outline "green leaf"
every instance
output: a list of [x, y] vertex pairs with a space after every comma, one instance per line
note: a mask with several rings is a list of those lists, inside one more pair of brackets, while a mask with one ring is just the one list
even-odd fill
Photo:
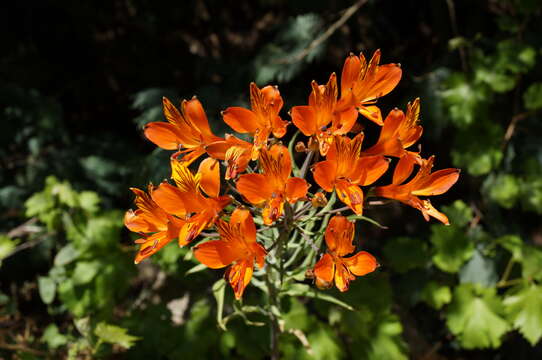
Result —
[[72, 245], [74, 244], [69, 244], [65, 246], [57, 253], [57, 254], [54, 259], [54, 265], [57, 266], [63, 266], [68, 264], [75, 260], [80, 254], [80, 252]]
[[482, 103], [486, 101], [485, 89], [468, 80], [463, 73], [454, 73], [445, 81], [445, 90], [440, 92], [440, 96], [447, 107], [450, 118], [455, 125], [463, 128], [468, 126], [474, 122]]
[[435, 253], [433, 256], [433, 261], [436, 266], [443, 271], [453, 273], [457, 272], [462, 267], [463, 263], [471, 258], [474, 252], [474, 244], [471, 240], [460, 228], [454, 226], [434, 225], [430, 227], [432, 233], [430, 239], [435, 248]]
[[84, 210], [90, 213], [96, 213], [99, 209], [100, 199], [98, 195], [94, 192], [90, 191], [84, 191], [80, 193], [79, 194], [79, 206]]
[[522, 335], [534, 346], [539, 341], [542, 336], [542, 287], [534, 284], [528, 285], [520, 285], [509, 290], [504, 301], [504, 305], [509, 318], [512, 322], [515, 329], [519, 330]]
[[0, 265], [1, 263], [2, 258], [3, 259], [12, 253], [12, 252], [16, 247], [19, 242], [19, 240], [17, 239], [13, 239], [5, 235], [1, 234], [0, 235]]
[[343, 358], [343, 354], [342, 347], [337, 337], [329, 326], [320, 323], [308, 336], [309, 343], [311, 346], [313, 354], [309, 357], [307, 353], [304, 353], [306, 359], [327, 360], [338, 360]]
[[539, 177], [534, 177], [523, 180], [521, 186], [521, 194], [520, 198], [522, 203], [523, 208], [528, 211], [533, 211], [540, 215], [542, 212], [542, 179]]
[[393, 314], [385, 314], [375, 320], [376, 327], [373, 331], [369, 340], [370, 344], [368, 351], [368, 359], [383, 359], [406, 360], [408, 359], [407, 352], [407, 346], [402, 338], [403, 327], [397, 316]]
[[496, 348], [500, 346], [501, 342], [501, 338], [509, 329], [509, 325], [503, 317], [504, 309], [501, 300], [497, 297], [495, 288], [484, 288], [478, 285], [470, 284], [461, 284], [455, 288], [452, 303], [448, 306], [446, 323], [451, 331], [458, 339], [464, 349], [487, 348]]
[[479, 249], [476, 250], [471, 258], [461, 269], [459, 273], [460, 283], [476, 283], [487, 287], [495, 285], [499, 279], [496, 270], [496, 265], [495, 260], [483, 255]]
[[384, 248], [384, 254], [387, 261], [392, 267], [396, 271], [403, 273], [415, 268], [423, 267], [427, 264], [429, 255], [427, 249], [427, 244], [421, 240], [416, 238], [401, 237], [389, 240], [388, 240]]
[[483, 191], [488, 194], [489, 198], [503, 207], [509, 209], [515, 205], [517, 199], [520, 194], [520, 188], [519, 181], [513, 175], [507, 174], [500, 174], [496, 176], [489, 176], [483, 184]]
[[226, 283], [224, 279], [221, 279], [214, 283], [212, 289], [217, 305], [217, 322], [220, 328], [225, 331], [227, 330], [225, 324], [223, 316], [224, 301], [225, 295]]
[[522, 239], [516, 235], [506, 235], [496, 239], [496, 242], [511, 253], [514, 260], [520, 262], [523, 257], [522, 255], [523, 243]]
[[536, 82], [531, 84], [523, 95], [523, 99], [525, 107], [529, 110], [537, 110], [542, 108], [542, 82]]
[[522, 260], [522, 272], [523, 278], [530, 279], [542, 280], [542, 250], [536, 247], [528, 245], [524, 245], [524, 247], [522, 251], [523, 255]]
[[108, 324], [104, 322], [99, 322], [94, 330], [94, 334], [103, 342], [112, 344], [116, 344], [124, 348], [128, 349], [132, 347], [136, 341], [141, 338], [133, 336], [127, 333], [127, 329], [113, 325]]
[[68, 343], [68, 337], [65, 335], [60, 333], [57, 326], [54, 324], [50, 324], [44, 331], [40, 341], [47, 343], [48, 348], [55, 349]]
[[438, 310], [451, 301], [452, 297], [451, 291], [449, 287], [445, 285], [441, 285], [431, 280], [424, 288], [421, 295], [421, 299], [429, 305], [434, 308]]
[[76, 285], [82, 285], [90, 282], [96, 275], [100, 269], [101, 265], [99, 261], [95, 260], [93, 261], [81, 261], [77, 263], [74, 271], [72, 277], [73, 283]]
[[54, 299], [56, 291], [56, 283], [51, 278], [47, 277], [38, 277], [38, 283], [39, 293], [42, 300], [45, 304], [51, 304]]
[[451, 224], [460, 227], [466, 226], [471, 221], [473, 217], [473, 213], [471, 208], [467, 204], [461, 200], [456, 200], [451, 205], [442, 207], [443, 212], [447, 215], [449, 219]]
[[[452, 159], [455, 166], [467, 170], [470, 175], [477, 176], [486, 174], [499, 165], [502, 159], [503, 155], [501, 148], [501, 140], [504, 136], [502, 127], [488, 120], [483, 120], [488, 118], [481, 117], [467, 129], [463, 129], [458, 132], [455, 137], [455, 145], [452, 151]], [[485, 134], [482, 138], [477, 134]]]
[[284, 312], [283, 311], [282, 320], [284, 320], [284, 330], [297, 329], [304, 331], [309, 330], [310, 322], [309, 315], [305, 306], [298, 300], [294, 297], [289, 297], [290, 305], [288, 311]]

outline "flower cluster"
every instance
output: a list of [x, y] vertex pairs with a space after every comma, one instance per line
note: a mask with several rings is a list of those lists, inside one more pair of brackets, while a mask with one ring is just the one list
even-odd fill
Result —
[[[334, 284], [341, 291], [346, 291], [351, 280], [376, 270], [378, 264], [374, 256], [364, 251], [354, 253], [355, 224], [336, 210], [362, 215], [370, 187], [385, 174], [393, 160], [394, 168], [391, 184], [372, 188], [370, 195], [399, 201], [420, 211], [427, 221], [431, 216], [448, 225], [448, 218], [432, 206], [427, 197], [444, 193], [458, 180], [459, 169], [447, 169], [431, 172], [435, 156], [424, 159], [419, 152], [409, 150], [421, 137], [423, 128], [419, 125], [420, 103], [419, 98], [408, 104], [405, 112], [395, 108], [384, 118], [376, 104], [378, 99], [393, 90], [401, 79], [402, 71], [398, 64], [380, 65], [380, 51], [376, 51], [368, 62], [363, 54], [347, 56], [342, 72], [339, 86], [337, 76], [333, 72], [324, 86], [313, 81], [307, 105], [293, 107], [289, 113], [292, 122], [282, 119], [283, 100], [277, 86], [258, 87], [255, 83], [250, 84], [250, 109], [230, 106], [221, 113], [224, 122], [251, 142], [229, 134], [222, 138], [213, 134], [203, 107], [197, 98], [182, 101], [179, 109], [164, 97], [163, 110], [167, 122], [151, 122], [145, 128], [144, 135], [160, 148], [177, 151], [171, 156], [171, 178], [156, 186], [149, 184], [147, 192], [133, 188], [137, 209], [126, 213], [124, 223], [130, 230], [139, 234], [136, 264], [152, 255], [176, 238], [180, 246], [193, 245], [202, 234], [204, 239], [193, 247], [194, 257], [208, 267], [214, 269], [228, 267], [225, 276], [239, 300], [252, 278], [255, 266], [263, 269], [272, 248], [284, 246], [292, 229], [301, 233], [308, 248], [320, 252], [319, 248], [300, 224], [315, 218], [323, 223], [323, 235], [327, 248], [319, 260], [308, 264], [317, 287], [328, 288]], [[364, 132], [356, 131], [359, 115], [380, 126], [380, 136], [374, 145], [364, 148]], [[266, 249], [259, 239], [255, 223], [260, 224], [262, 231], [271, 227], [281, 227], [281, 235]], [[291, 123], [298, 129], [288, 148], [279, 140], [285, 136]], [[340, 209], [331, 209], [327, 193], [334, 193], [345, 206]], [[297, 166], [292, 149], [306, 154], [302, 167]], [[300, 133], [307, 137], [307, 142], [293, 143]], [[190, 167], [205, 154], [195, 173]], [[214, 227], [218, 232], [203, 232]], [[314, 183], [307, 182], [307, 177], [312, 177]], [[309, 192], [310, 187], [322, 189]]]

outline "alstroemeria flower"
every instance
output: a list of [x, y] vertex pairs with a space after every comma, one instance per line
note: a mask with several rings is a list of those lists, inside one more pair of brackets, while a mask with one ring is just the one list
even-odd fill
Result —
[[[312, 87], [312, 91], [309, 97], [309, 106], [296, 106], [292, 108], [291, 115], [293, 123], [297, 126], [302, 133], [307, 136], [313, 136], [319, 144], [320, 153], [325, 156], [329, 148], [333, 141], [333, 135], [344, 135], [352, 128], [355, 123], [358, 116], [357, 109], [353, 106], [347, 108], [340, 112], [336, 111], [338, 92], [336, 76], [333, 72], [326, 85], [319, 85], [314, 81], [311, 83]], [[328, 128], [331, 121], [332, 126]]]
[[381, 53], [380, 50], [376, 50], [368, 64], [363, 53], [359, 57], [352, 54], [346, 59], [343, 69], [341, 79], [341, 96], [338, 107], [339, 110], [345, 109], [355, 105], [362, 115], [379, 125], [383, 125], [380, 109], [374, 105], [378, 99], [392, 91], [401, 79], [402, 71], [398, 64], [391, 64], [379, 65]]
[[417, 142], [422, 135], [423, 129], [419, 124], [420, 104], [419, 97], [411, 103], [408, 103], [406, 114], [402, 111], [398, 109], [392, 110], [388, 115], [385, 120], [377, 143], [363, 152], [364, 155], [384, 155], [397, 157], [401, 157], [405, 155], [414, 156], [418, 154], [404, 150]]
[[[187, 218], [186, 222], [180, 229], [178, 239], [180, 247], [186, 245], [199, 235], [204, 229], [213, 225], [223, 208], [231, 202], [231, 198], [227, 196], [219, 196], [220, 190], [220, 179], [219, 164], [217, 160], [208, 158], [201, 162], [197, 175], [193, 174], [184, 162], [172, 159], [172, 177], [177, 186], [172, 185], [165, 181], [152, 193], [152, 199], [163, 209], [168, 213]], [[202, 190], [209, 196], [203, 196]]]
[[378, 267], [378, 263], [372, 255], [365, 251], [361, 251], [350, 257], [345, 256], [354, 252], [355, 248], [352, 243], [354, 237], [355, 227], [353, 222], [351, 222], [345, 217], [337, 215], [330, 220], [325, 233], [325, 240], [327, 247], [327, 251], [316, 264], [314, 268], [314, 273], [316, 284], [319, 288], [327, 288], [331, 287], [334, 281], [337, 288], [342, 292], [347, 291], [349, 287], [349, 282], [355, 280], [355, 276], [362, 276], [372, 272]]
[[234, 291], [236, 299], [240, 300], [246, 287], [249, 283], [252, 277], [255, 262], [259, 268], [263, 267], [266, 254], [266, 250], [263, 246], [256, 242], [256, 228], [253, 219], [248, 210], [243, 210], [238, 208], [232, 213], [229, 224], [219, 219], [216, 225], [220, 236], [220, 240], [214, 240], [205, 242], [198, 245], [194, 248], [194, 255], [202, 264], [214, 269], [222, 268], [231, 265], [227, 270], [225, 276]]
[[445, 214], [441, 213], [433, 207], [429, 200], [422, 200], [417, 196], [431, 196], [443, 194], [458, 180], [460, 170], [453, 168], [444, 169], [431, 173], [435, 156], [432, 156], [426, 160], [422, 160], [422, 164], [416, 175], [407, 183], [402, 184], [412, 173], [414, 166], [414, 162], [411, 157], [405, 156], [401, 158], [396, 166], [393, 177], [392, 184], [385, 186], [375, 188], [376, 195], [392, 199], [398, 200], [421, 211], [427, 222], [431, 216], [449, 226], [449, 221]]
[[146, 124], [144, 132], [145, 136], [156, 145], [167, 150], [178, 150], [182, 147], [185, 148], [178, 153], [185, 155], [181, 159], [189, 164], [205, 153], [205, 145], [222, 139], [212, 133], [204, 110], [199, 100], [195, 97], [189, 101], [183, 100], [179, 111], [165, 96], [163, 99], [163, 111], [168, 122], [153, 122]]
[[239, 174], [245, 171], [249, 161], [250, 163], [253, 144], [249, 143], [230, 134], [226, 134], [225, 139], [209, 144], [206, 148], [207, 153], [212, 157], [219, 160], [224, 160], [226, 164], [225, 180], [233, 179]]
[[136, 264], [155, 253], [167, 244], [173, 239], [177, 237], [180, 228], [184, 225], [184, 221], [168, 214], [153, 201], [150, 195], [153, 191], [152, 185], [149, 185], [148, 194], [141, 190], [136, 188], [130, 188], [136, 196], [135, 203], [138, 209], [134, 211], [130, 209], [125, 213], [124, 222], [125, 226], [133, 232], [139, 233], [143, 237], [134, 241], [141, 246], [135, 259]]
[[327, 156], [327, 160], [319, 162], [314, 165], [313, 172], [315, 181], [327, 192], [331, 192], [335, 189], [340, 200], [348, 206], [358, 215], [362, 215], [364, 197], [363, 192], [360, 186], [366, 186], [372, 184], [386, 172], [389, 164], [388, 160], [382, 156], [361, 156], [360, 152], [363, 140], [363, 132], [351, 139], [341, 136], [336, 136], [332, 146]]
[[271, 133], [278, 138], [284, 136], [286, 132], [287, 122], [282, 120], [279, 113], [283, 105], [283, 101], [277, 86], [269, 86], [259, 89], [255, 83], [250, 83], [250, 94], [251, 110], [240, 107], [229, 107], [222, 113], [224, 121], [233, 129], [240, 133], [248, 133], [254, 137], [254, 144], [251, 154], [251, 160], [257, 160], [261, 149], [267, 145], [267, 140]]
[[305, 197], [308, 187], [307, 182], [303, 179], [295, 177], [290, 177], [292, 165], [290, 155], [287, 148], [281, 145], [275, 144], [268, 150], [264, 148], [260, 154], [259, 163], [263, 173], [258, 174], [256, 173], [241, 175], [237, 182], [237, 190], [252, 204], [259, 205], [264, 207], [262, 216], [265, 225], [270, 225], [282, 215], [285, 200], [292, 204], [300, 199]]

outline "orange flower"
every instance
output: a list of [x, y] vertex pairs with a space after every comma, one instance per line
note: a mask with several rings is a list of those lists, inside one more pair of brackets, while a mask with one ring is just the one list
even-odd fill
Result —
[[[302, 133], [307, 136], [312, 136], [317, 140], [321, 154], [325, 156], [333, 140], [333, 135], [344, 135], [350, 130], [357, 120], [358, 114], [354, 106], [347, 108], [340, 112], [336, 111], [338, 92], [336, 76], [333, 72], [326, 85], [318, 85], [314, 80], [312, 83], [312, 91], [309, 97], [309, 106], [296, 106], [292, 108], [291, 114], [293, 123], [297, 126]], [[331, 121], [332, 125], [329, 129], [327, 127]]]
[[124, 218], [124, 224], [130, 230], [141, 234], [143, 237], [135, 241], [140, 247], [134, 262], [137, 264], [144, 259], [152, 255], [158, 251], [173, 239], [177, 237], [180, 228], [184, 225], [184, 221], [169, 215], [154, 202], [149, 194], [153, 192], [153, 188], [150, 184], [148, 188], [149, 195], [140, 189], [134, 188], [130, 188], [136, 195], [135, 203], [138, 208], [136, 211], [130, 210], [127, 211]]
[[250, 92], [251, 110], [240, 107], [229, 107], [222, 113], [224, 121], [233, 129], [240, 133], [250, 133], [254, 138], [254, 146], [251, 153], [251, 159], [256, 160], [262, 147], [266, 147], [269, 136], [272, 132], [275, 137], [280, 138], [285, 135], [287, 123], [280, 118], [279, 113], [283, 105], [283, 101], [277, 86], [269, 86], [259, 89], [255, 83], [250, 83]]
[[314, 165], [313, 171], [314, 179], [326, 192], [332, 192], [335, 187], [339, 199], [353, 210], [358, 215], [362, 215], [364, 194], [360, 187], [372, 184], [386, 172], [389, 164], [388, 160], [382, 156], [361, 156], [360, 152], [363, 140], [363, 132], [351, 139], [340, 136], [335, 136], [334, 145], [330, 150], [327, 156], [327, 160], [319, 162]]
[[263, 215], [264, 224], [270, 225], [282, 215], [285, 200], [292, 204], [300, 199], [305, 197], [308, 187], [307, 182], [303, 179], [295, 177], [290, 178], [291, 168], [291, 159], [287, 148], [281, 145], [274, 145], [268, 150], [264, 148], [261, 152], [259, 162], [263, 173], [259, 174], [254, 173], [241, 175], [237, 182], [237, 190], [251, 203], [257, 205], [263, 205]]
[[432, 155], [428, 160], [422, 159], [422, 163], [418, 172], [408, 183], [402, 184], [412, 173], [415, 162], [412, 157], [404, 156], [399, 161], [395, 169], [393, 177], [392, 184], [385, 186], [375, 188], [376, 195], [400, 201], [421, 211], [427, 222], [431, 216], [449, 226], [449, 221], [445, 214], [441, 213], [433, 207], [429, 200], [422, 200], [417, 196], [430, 196], [439, 195], [445, 193], [458, 180], [460, 169], [451, 168], [440, 170], [434, 173], [430, 173], [435, 159]]
[[[152, 199], [163, 209], [170, 214], [185, 217], [186, 221], [179, 231], [179, 245], [183, 246], [189, 243], [206, 228], [214, 224], [223, 208], [231, 202], [231, 198], [227, 196], [219, 196], [220, 188], [220, 180], [219, 165], [217, 161], [211, 158], [207, 158], [201, 162], [198, 172], [195, 176], [183, 162], [172, 159], [172, 177], [177, 186], [170, 185], [166, 180], [152, 193]], [[202, 189], [209, 197], [203, 196]]]
[[207, 153], [213, 158], [221, 160], [225, 160], [227, 168], [226, 167], [225, 179], [228, 180], [235, 178], [240, 173], [244, 172], [251, 159], [251, 154], [253, 145], [230, 134], [226, 134], [225, 140], [222, 140], [209, 144], [206, 148]]
[[165, 96], [163, 99], [163, 111], [168, 122], [152, 122], [146, 125], [144, 132], [146, 137], [155, 144], [160, 147], [167, 150], [177, 150], [182, 146], [186, 148], [179, 153], [185, 154], [182, 159], [189, 164], [205, 153], [205, 145], [222, 139], [214, 135], [211, 130], [204, 110], [199, 100], [195, 97], [189, 101], [183, 100], [179, 111]]
[[209, 241], [197, 245], [194, 249], [194, 256], [202, 263], [210, 268], [216, 269], [225, 267], [231, 264], [231, 266], [226, 272], [225, 276], [235, 292], [235, 296], [238, 301], [241, 298], [246, 287], [252, 278], [254, 263], [258, 265], [259, 269], [263, 267], [266, 254], [264, 247], [256, 242], [256, 228], [253, 219], [248, 210], [243, 210], [238, 208], [232, 213], [229, 224], [219, 219], [217, 225], [218, 230], [221, 239]]
[[376, 144], [362, 153], [365, 155], [384, 155], [397, 157], [401, 157], [407, 154], [411, 156], [417, 156], [417, 153], [407, 152], [405, 149], [416, 143], [422, 135], [423, 129], [419, 124], [420, 102], [418, 97], [413, 103], [408, 103], [407, 108], [406, 115], [401, 110], [397, 109], [392, 110], [385, 119], [384, 124], [381, 130], [379, 138]]
[[344, 64], [341, 79], [341, 98], [339, 102], [339, 110], [348, 108], [352, 106], [356, 106], [361, 114], [369, 119], [379, 125], [383, 125], [380, 109], [374, 105], [377, 99], [387, 94], [394, 89], [401, 79], [402, 71], [398, 64], [393, 64], [379, 65], [381, 53], [380, 50], [376, 50], [368, 64], [363, 54], [358, 57], [352, 54], [347, 58]]
[[337, 288], [342, 292], [348, 290], [350, 280], [355, 280], [355, 276], [362, 276], [374, 271], [379, 265], [374, 256], [365, 251], [361, 251], [350, 257], [344, 257], [355, 251], [355, 247], [352, 245], [355, 229], [354, 223], [349, 221], [346, 217], [336, 215], [332, 218], [329, 223], [325, 233], [325, 240], [327, 247], [327, 251], [316, 264], [314, 268], [314, 274], [316, 281], [316, 285], [320, 288], [327, 288], [331, 287], [334, 281]]

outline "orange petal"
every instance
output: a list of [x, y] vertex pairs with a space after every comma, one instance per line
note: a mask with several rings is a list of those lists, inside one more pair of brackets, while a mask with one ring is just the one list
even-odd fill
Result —
[[191, 99], [191, 100], [183, 102], [183, 108], [187, 117], [188, 117], [191, 122], [199, 131], [207, 141], [218, 140], [216, 136], [212, 132], [209, 126], [209, 123], [201, 102], [196, 98]]
[[[401, 78], [402, 72], [401, 68], [396, 64], [388, 64], [384, 65], [377, 66], [375, 76], [369, 76], [360, 84], [356, 92], [356, 96], [361, 103], [365, 103], [379, 98], [387, 94], [393, 90], [399, 82]], [[371, 62], [373, 62], [372, 58]]]
[[[135, 203], [138, 208], [134, 213], [136, 216], [149, 224], [149, 229], [157, 229], [155, 230], [148, 230], [151, 231], [166, 230], [168, 220], [167, 215], [152, 199], [150, 195], [139, 189], [135, 188], [130, 188], [136, 195]], [[153, 187], [149, 186], [149, 192], [152, 192], [152, 188]]]
[[333, 123], [332, 130], [333, 135], [343, 135], [349, 132], [355, 124], [358, 117], [358, 111], [353, 107], [348, 109], [341, 112], [336, 115], [337, 120]]
[[328, 192], [332, 192], [335, 185], [336, 172], [337, 168], [337, 162], [332, 160], [325, 160], [327, 161], [322, 161], [315, 164], [313, 172], [314, 179], [321, 188]]
[[361, 63], [360, 58], [354, 55], [355, 54], [350, 54], [346, 59], [343, 68], [341, 78], [341, 97], [344, 97], [349, 90], [353, 87], [354, 82], [358, 79], [361, 68]]
[[280, 116], [277, 116], [273, 118], [272, 125], [272, 129], [273, 135], [277, 138], [281, 138], [286, 134], [288, 122], [284, 121]]
[[393, 177], [392, 184], [398, 185], [404, 182], [412, 173], [416, 161], [415, 157], [408, 154], [405, 154], [398, 162], [394, 171]]
[[389, 161], [383, 156], [365, 156], [357, 160], [354, 166], [358, 171], [352, 175], [352, 182], [358, 184], [362, 186], [367, 186], [372, 184], [380, 178], [387, 170], [389, 166]]
[[212, 241], [208, 241], [197, 245], [194, 249], [194, 255], [198, 261], [210, 268], [215, 269], [222, 268], [230, 264], [242, 255], [242, 249], [235, 248], [228, 242], [221, 240], [214, 240]]
[[175, 150], [179, 148], [179, 145], [183, 143], [180, 136], [179, 132], [175, 126], [169, 123], [161, 122], [152, 122], [145, 125], [144, 133], [146, 138], [148, 139], [156, 145], [166, 150]]
[[253, 218], [248, 210], [244, 209], [236, 208], [233, 212], [230, 218], [230, 227], [239, 227], [241, 232], [244, 236], [244, 239], [249, 242], [256, 242], [256, 227]]
[[234, 291], [236, 300], [240, 300], [242, 296], [246, 287], [250, 282], [253, 272], [253, 260], [244, 260], [238, 262], [230, 267], [226, 272], [225, 276], [232, 287]]
[[178, 239], [179, 246], [184, 246], [188, 244], [198, 236], [202, 231], [213, 223], [215, 218], [213, 214], [208, 211], [205, 211], [193, 216], [184, 224], [180, 230], [179, 234]]
[[315, 277], [327, 283], [331, 283], [333, 280], [335, 268], [335, 264], [333, 260], [332, 256], [326, 253], [320, 259], [316, 264], [314, 268], [314, 273]]
[[[187, 166], [189, 165], [196, 160], [202, 155], [205, 154], [205, 150], [203, 146], [197, 146], [197, 147], [174, 154], [173, 157], [178, 161], [184, 162]], [[185, 153], [182, 157], [178, 157], [181, 153]]]
[[365, 275], [374, 271], [378, 267], [378, 263], [374, 257], [374, 256], [364, 251], [362, 251], [351, 257], [342, 259], [345, 264], [348, 268], [354, 275], [361, 276]]
[[445, 193], [452, 186], [456, 183], [459, 177], [460, 169], [449, 168], [447, 169], [440, 170], [429, 175], [422, 183], [419, 187], [412, 192], [413, 195], [429, 196], [438, 195]]
[[317, 126], [316, 118], [314, 108], [310, 106], [296, 106], [292, 108], [291, 113], [292, 120], [295, 126], [306, 136], [310, 136], [314, 134], [318, 131]]
[[125, 225], [130, 231], [135, 232], [154, 232], [159, 231], [156, 225], [152, 224], [147, 221], [141, 216], [142, 212], [141, 210], [134, 211], [130, 209], [125, 213], [124, 220]]
[[346, 181], [342, 180], [338, 180], [335, 185], [336, 192], [340, 200], [348, 206], [358, 215], [362, 215], [363, 209], [363, 201], [364, 197], [363, 192], [358, 185], [352, 184]]
[[294, 178], [289, 178], [286, 182], [285, 194], [288, 201], [292, 204], [301, 199], [305, 197], [309, 186], [305, 180], [297, 177], [292, 177]]
[[234, 130], [239, 133], [247, 133], [254, 134], [258, 128], [258, 119], [256, 115], [251, 111], [247, 109], [240, 107], [229, 107], [222, 113], [224, 122], [230, 126]]
[[334, 252], [336, 255], [341, 256], [352, 253], [356, 248], [351, 244], [354, 237], [355, 228], [354, 223], [349, 221], [346, 217], [339, 215], [335, 215], [330, 221], [326, 229], [325, 236], [325, 241], [329, 250]]
[[424, 200], [422, 201], [421, 202], [421, 206], [416, 206], [422, 213], [426, 221], [429, 221], [429, 217], [431, 216], [440, 221], [445, 225], [449, 225], [450, 224], [448, 219], [446, 215], [440, 212], [435, 208], [433, 206], [429, 200]]
[[168, 183], [164, 181], [152, 193], [152, 199], [163, 209], [168, 213], [182, 217], [186, 216], [186, 209], [184, 205], [183, 198], [183, 194], [177, 187], [173, 186]]
[[266, 176], [262, 174], [245, 174], [240, 176], [237, 182], [236, 186], [238, 191], [250, 202], [254, 204], [260, 204], [271, 198], [272, 190], [268, 180]]
[[136, 265], [143, 260], [149, 257], [154, 254], [162, 248], [172, 240], [168, 235], [166, 231], [162, 231], [154, 234], [146, 239], [140, 246], [138, 253], [134, 261]]
[[339, 291], [344, 292], [348, 290], [350, 281], [355, 280], [355, 276], [353, 276], [345, 265], [341, 263], [337, 264], [336, 263], [335, 280], [335, 284]]
[[265, 206], [262, 213], [262, 216], [264, 224], [269, 226], [279, 218], [283, 213], [284, 205], [284, 201], [281, 193], [280, 195], [277, 196], [266, 202]]
[[213, 197], [218, 197], [220, 190], [220, 171], [218, 161], [212, 158], [206, 158], [200, 163], [198, 171], [201, 175], [200, 185], [203, 190], [208, 196]]
[[359, 113], [368, 119], [372, 121], [378, 125], [382, 126], [385, 124], [384, 123], [382, 119], [382, 115], [380, 109], [376, 106], [360, 106], [359, 109]]

